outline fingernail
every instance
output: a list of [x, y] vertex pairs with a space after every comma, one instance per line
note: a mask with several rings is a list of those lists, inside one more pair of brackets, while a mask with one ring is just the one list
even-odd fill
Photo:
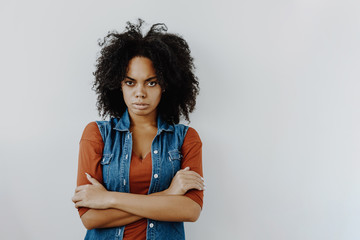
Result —
[[202, 177], [201, 178], [204, 182], [204, 178]]
[[84, 174], [88, 177], [89, 177], [91, 176], [87, 173]]

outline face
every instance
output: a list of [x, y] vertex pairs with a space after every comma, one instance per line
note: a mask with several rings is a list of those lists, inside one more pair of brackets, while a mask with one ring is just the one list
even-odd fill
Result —
[[128, 70], [125, 78], [122, 82], [122, 90], [125, 103], [127, 105], [130, 116], [134, 116], [134, 114], [140, 116], [147, 116], [156, 117], [157, 111], [157, 107], [159, 103], [161, 98], [162, 90], [157, 79], [156, 73], [151, 60], [145, 57], [135, 57], [129, 61]]

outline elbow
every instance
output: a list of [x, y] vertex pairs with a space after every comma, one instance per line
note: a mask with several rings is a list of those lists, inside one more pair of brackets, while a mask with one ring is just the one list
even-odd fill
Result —
[[92, 225], [87, 225], [83, 223], [83, 224], [87, 230], [91, 230], [95, 228], [96, 227], [90, 226]]
[[98, 227], [95, 225], [95, 221], [90, 217], [92, 216], [90, 216], [85, 213], [81, 216], [81, 220], [84, 226], [87, 230], [91, 230]]
[[193, 215], [189, 217], [187, 222], [196, 222], [198, 219], [200, 215], [200, 214], [195, 215], [194, 213]]
[[84, 226], [87, 230], [91, 230], [95, 228], [95, 226], [90, 222], [92, 221], [82, 220], [82, 222]]
[[201, 211], [201, 207], [196, 203], [195, 202], [191, 208], [190, 207], [185, 221], [188, 222], [196, 222], [198, 219], [200, 215]]
[[200, 216], [201, 208], [199, 210], [194, 212], [190, 217], [189, 222], [196, 222]]

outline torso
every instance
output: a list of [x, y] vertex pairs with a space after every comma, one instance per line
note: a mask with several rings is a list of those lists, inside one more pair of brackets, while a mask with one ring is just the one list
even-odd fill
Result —
[[[98, 123], [94, 122], [88, 125], [84, 131], [80, 144], [79, 165], [78, 185], [89, 184], [85, 176], [84, 172], [88, 172], [106, 186], [113, 189], [113, 184], [103, 182], [103, 177], [109, 174], [103, 175], [104, 166], [108, 169], [111, 164], [115, 167], [110, 171], [117, 174], [115, 177], [120, 179], [120, 175], [113, 169], [118, 169], [117, 161], [109, 161], [109, 164], [102, 165], [101, 163], [104, 159], [103, 151], [106, 143], [103, 139], [102, 133], [106, 133], [106, 128], [113, 129], [111, 125], [104, 124], [106, 121]], [[148, 125], [147, 129], [143, 128], [131, 128], [129, 129], [133, 136], [133, 150], [144, 158], [141, 160], [133, 154], [130, 163], [124, 167], [129, 167], [129, 179], [128, 183], [130, 192], [137, 194], [148, 194], [152, 176], [152, 161], [150, 152], [152, 143], [157, 133], [157, 127], [152, 127]], [[179, 149], [184, 157], [179, 161], [175, 161], [177, 164], [181, 162], [180, 168], [188, 167], [202, 175], [201, 154], [201, 141], [198, 135], [194, 129], [189, 128], [184, 138], [183, 143]], [[128, 236], [132, 239], [137, 239], [131, 232], [131, 225], [136, 229], [136, 235], [143, 236], [139, 239], [145, 239], [148, 223], [146, 219], [126, 225], [125, 229], [124, 236]], [[192, 190], [184, 194], [202, 206], [203, 192], [196, 190]], [[89, 236], [99, 236], [102, 234], [90, 229]], [[109, 234], [114, 231], [111, 227], [105, 232], [105, 228], [103, 234]], [[114, 184], [120, 188], [120, 180]], [[166, 173], [162, 171], [162, 182]], [[159, 226], [166, 226], [162, 222], [158, 222]], [[171, 230], [164, 228], [170, 234]], [[163, 161], [163, 163], [172, 163], [167, 161]], [[112, 140], [105, 136], [105, 139]], [[175, 150], [173, 148], [168, 150]], [[163, 170], [166, 168], [160, 168]]]
[[152, 142], [155, 137], [157, 133], [157, 128], [155, 127], [149, 127], [145, 128], [137, 127], [133, 127], [131, 128], [133, 143], [132, 150], [140, 159], [144, 159], [149, 152], [150, 154]]

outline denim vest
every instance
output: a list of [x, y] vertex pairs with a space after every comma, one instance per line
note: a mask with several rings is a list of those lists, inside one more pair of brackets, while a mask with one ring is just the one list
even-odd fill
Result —
[[[103, 156], [101, 163], [102, 167], [103, 179], [105, 188], [110, 191], [126, 192], [130, 192], [129, 181], [129, 173], [132, 149], [132, 134], [129, 129], [130, 127], [130, 119], [127, 109], [120, 119], [116, 118], [112, 118], [108, 121], [96, 121], [98, 126], [104, 143]], [[182, 156], [181, 149], [188, 127], [181, 124], [169, 125], [159, 117], [157, 119], [157, 134], [154, 139], [151, 146], [152, 172], [152, 176], [148, 193], [149, 194], [165, 190], [169, 187], [173, 177], [180, 168]], [[184, 226], [183, 222], [175, 222], [159, 221], [148, 219], [147, 221], [146, 240], [181, 239], [185, 239]], [[119, 226], [119, 227], [88, 230], [84, 240], [123, 239], [123, 234], [126, 226]]]

